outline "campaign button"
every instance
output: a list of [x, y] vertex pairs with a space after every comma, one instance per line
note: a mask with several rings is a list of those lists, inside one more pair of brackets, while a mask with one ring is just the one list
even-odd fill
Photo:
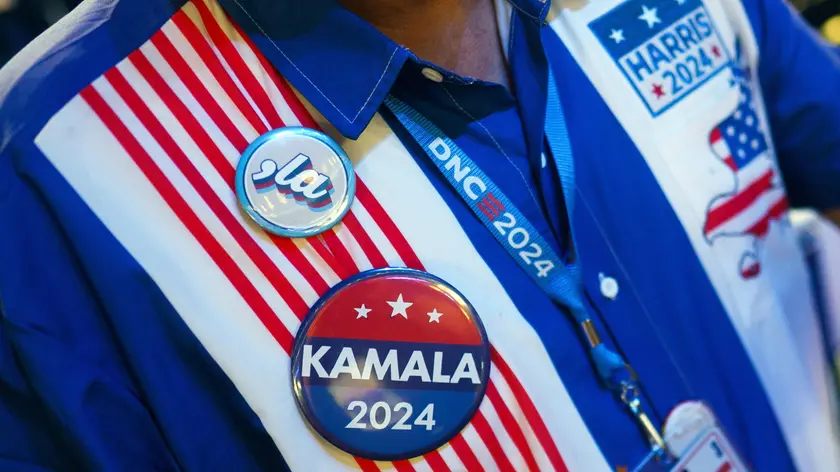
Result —
[[239, 161], [235, 179], [236, 195], [243, 210], [258, 224], [269, 232], [286, 237], [304, 237], [318, 234], [330, 228], [339, 222], [350, 208], [355, 195], [355, 177], [350, 160], [338, 144], [326, 135], [318, 131], [301, 127], [287, 127], [274, 130], [262, 135], [247, 147]]
[[473, 417], [485, 393], [490, 371], [490, 348], [483, 325], [469, 302], [451, 285], [428, 273], [409, 269], [387, 268], [364, 272], [335, 286], [313, 306], [298, 333], [292, 355], [292, 377], [294, 393], [301, 412], [316, 431], [336, 447], [356, 456], [376, 460], [395, 460], [412, 458], [436, 449], [458, 434]]

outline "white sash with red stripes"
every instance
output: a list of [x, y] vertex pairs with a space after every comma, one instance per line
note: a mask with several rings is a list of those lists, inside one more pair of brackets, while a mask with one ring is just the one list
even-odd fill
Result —
[[[319, 117], [319, 125], [294, 93], [214, 3], [197, 0], [186, 5], [147, 42], [73, 98], [41, 131], [35, 142], [106, 226], [150, 275], [193, 332], [241, 392], [294, 470], [519, 470], [569, 470], [589, 472], [610, 469], [578, 413], [535, 332], [522, 317], [437, 192], [379, 116], [357, 141], [342, 141]], [[481, 314], [494, 349], [491, 382], [479, 411], [462, 433], [440, 449], [413, 460], [382, 463], [352, 457], [332, 447], [310, 430], [297, 410], [290, 387], [289, 358], [293, 338], [309, 306], [333, 284], [359, 271], [389, 265], [424, 269], [447, 280], [465, 294]], [[357, 199], [342, 224], [312, 240], [291, 240], [268, 235], [241, 214], [233, 191], [234, 166], [246, 145], [270, 129], [294, 125], [328, 129], [353, 159], [358, 179]]]

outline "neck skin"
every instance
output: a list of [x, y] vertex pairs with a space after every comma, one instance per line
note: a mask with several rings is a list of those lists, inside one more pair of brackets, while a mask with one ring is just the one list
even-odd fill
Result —
[[493, 0], [339, 0], [346, 8], [368, 22], [392, 40], [408, 48], [421, 59], [431, 62], [460, 75], [497, 83], [507, 86], [508, 82], [506, 64], [498, 32]]

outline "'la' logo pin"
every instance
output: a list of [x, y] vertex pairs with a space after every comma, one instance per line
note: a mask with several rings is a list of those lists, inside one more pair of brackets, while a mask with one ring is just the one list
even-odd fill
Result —
[[258, 224], [269, 232], [286, 237], [305, 237], [318, 234], [330, 228], [339, 222], [350, 208], [355, 194], [355, 177], [350, 160], [338, 144], [323, 133], [303, 127], [288, 127], [273, 130], [261, 136], [246, 148], [237, 167], [235, 187], [238, 200], [246, 213]]
[[490, 373], [490, 348], [483, 326], [472, 307], [460, 293], [444, 281], [427, 273], [408, 269], [387, 268], [368, 271], [339, 283], [315, 304], [299, 330], [292, 355], [292, 376], [294, 393], [301, 412], [317, 432], [336, 447], [357, 456], [377, 460], [398, 460], [419, 456], [440, 447], [460, 432], [474, 415], [485, 393]]

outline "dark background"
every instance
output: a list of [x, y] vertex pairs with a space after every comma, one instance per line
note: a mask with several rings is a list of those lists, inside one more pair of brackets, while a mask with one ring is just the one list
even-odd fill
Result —
[[794, 0], [792, 3], [802, 12], [804, 17], [815, 27], [819, 28], [828, 20], [832, 17], [840, 15], [840, 0]]
[[[0, 0], [0, 66], [6, 62], [18, 51], [52, 23], [56, 21], [78, 4], [82, 0]], [[806, 19], [818, 29], [830, 18], [840, 15], [840, 0], [790, 0], [794, 6], [802, 11]]]
[[51, 24], [56, 21], [78, 4], [82, 0], [0, 0], [0, 66], [6, 63], [10, 58]]

